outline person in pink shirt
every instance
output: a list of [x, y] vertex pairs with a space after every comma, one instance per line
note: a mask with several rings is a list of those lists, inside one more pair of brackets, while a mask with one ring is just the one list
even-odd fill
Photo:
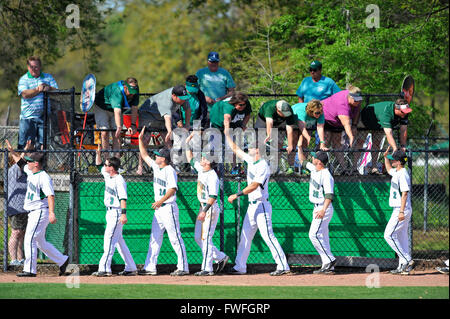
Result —
[[[325, 120], [325, 140], [327, 147], [331, 147], [334, 149], [341, 149], [345, 146], [340, 142], [343, 130], [348, 137], [349, 141], [348, 147], [352, 147], [355, 144], [356, 130], [360, 115], [360, 109], [362, 98], [360, 89], [354, 86], [351, 86], [346, 90], [341, 91], [323, 100], [322, 101]], [[345, 163], [342, 152], [337, 152], [336, 157], [341, 165], [342, 168], [345, 169]]]

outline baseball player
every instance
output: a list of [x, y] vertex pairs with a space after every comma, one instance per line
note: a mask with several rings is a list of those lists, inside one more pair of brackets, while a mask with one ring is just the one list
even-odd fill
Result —
[[249, 206], [242, 227], [241, 239], [237, 251], [235, 265], [232, 269], [231, 274], [241, 275], [246, 274], [247, 268], [246, 264], [250, 251], [253, 238], [258, 228], [263, 239], [269, 248], [277, 266], [276, 270], [269, 274], [273, 276], [278, 276], [290, 273], [290, 268], [283, 250], [273, 232], [271, 216], [272, 214], [272, 207], [268, 199], [268, 186], [270, 175], [270, 168], [266, 160], [262, 158], [260, 151], [255, 139], [254, 143], [249, 143], [249, 150], [248, 154], [241, 150], [233, 141], [227, 131], [226, 140], [235, 154], [247, 163], [247, 182], [248, 186], [241, 191], [228, 197], [228, 201], [231, 203], [239, 197], [243, 195], [248, 195]]
[[[414, 260], [411, 258], [408, 232], [408, 228], [412, 213], [411, 198], [410, 192], [411, 190], [411, 179], [408, 172], [405, 167], [407, 156], [403, 150], [398, 149], [390, 155], [388, 154], [392, 146], [389, 146], [384, 154], [386, 171], [392, 176], [391, 181], [389, 204], [393, 209], [391, 217], [385, 229], [384, 237], [391, 248], [395, 251], [399, 258], [399, 263], [398, 267], [389, 273], [396, 274], [409, 275], [410, 271], [414, 268]], [[392, 166], [390, 160], [392, 160]]]
[[177, 270], [171, 273], [172, 276], [181, 276], [189, 274], [187, 258], [185, 246], [180, 232], [179, 213], [178, 207], [176, 203], [177, 179], [177, 175], [175, 170], [170, 164], [170, 151], [166, 148], [153, 152], [156, 156], [154, 161], [148, 154], [143, 140], [145, 129], [145, 125], [139, 134], [139, 145], [140, 153], [143, 159], [153, 170], [153, 184], [155, 200], [151, 207], [156, 210], [153, 218], [149, 248], [144, 267], [138, 274], [143, 275], [157, 275], [156, 265], [163, 239], [164, 232], [167, 231], [170, 242], [178, 257]]
[[336, 259], [331, 252], [329, 240], [329, 231], [328, 226], [332, 218], [334, 210], [332, 203], [334, 195], [334, 180], [326, 165], [328, 162], [328, 156], [326, 152], [322, 151], [319, 151], [310, 153], [313, 157], [313, 163], [307, 162], [305, 167], [302, 159], [300, 159], [301, 165], [310, 171], [309, 200], [314, 204], [313, 217], [309, 232], [309, 237], [314, 247], [321, 257], [322, 264], [321, 268], [312, 272], [315, 274], [334, 274], [334, 267], [336, 263]]
[[104, 252], [99, 263], [98, 271], [93, 273], [92, 276], [103, 277], [107, 277], [112, 275], [111, 268], [111, 263], [116, 247], [125, 264], [124, 271], [120, 272], [119, 275], [130, 276], [135, 276], [137, 273], [137, 268], [135, 263], [127, 246], [122, 233], [123, 227], [127, 222], [126, 210], [127, 192], [127, 186], [123, 177], [118, 173], [120, 165], [120, 159], [116, 157], [107, 158], [104, 165], [102, 165], [101, 154], [101, 145], [99, 144], [96, 154], [96, 164], [104, 178], [105, 182], [104, 203], [106, 207], [106, 227], [104, 235]]
[[[191, 166], [198, 174], [197, 196], [201, 204], [195, 227], [195, 240], [202, 250], [203, 258], [201, 271], [195, 273], [196, 276], [211, 276], [223, 270], [229, 259], [227, 255], [216, 248], [212, 240], [219, 216], [219, 208], [217, 204], [217, 198], [219, 190], [219, 179], [216, 172], [213, 168], [214, 162], [207, 154], [202, 153], [201, 162], [194, 160], [193, 153], [190, 149], [186, 149], [186, 156]], [[213, 261], [217, 261], [217, 266], [216, 271], [213, 271]], [[189, 137], [185, 142], [189, 144]]]
[[18, 277], [35, 277], [37, 272], [37, 252], [38, 248], [59, 266], [59, 276], [64, 275], [69, 261], [68, 256], [64, 255], [60, 252], [50, 243], [46, 241], [45, 236], [46, 229], [49, 223], [53, 224], [57, 222], [54, 210], [55, 208], [55, 200], [52, 180], [48, 174], [42, 169], [44, 160], [44, 154], [35, 152], [27, 155], [23, 158], [13, 150], [8, 140], [5, 140], [8, 150], [17, 164], [27, 175], [27, 190], [24, 202], [24, 209], [29, 212], [27, 226], [25, 234], [24, 243], [25, 258], [23, 271], [17, 274]]

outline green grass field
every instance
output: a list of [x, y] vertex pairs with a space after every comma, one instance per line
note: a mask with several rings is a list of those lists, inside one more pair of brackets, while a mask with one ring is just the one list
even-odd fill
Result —
[[0, 285], [0, 299], [245, 299], [377, 299], [449, 299], [449, 287], [385, 287], [377, 288], [355, 287], [275, 287], [271, 286], [265, 287], [202, 286], [184, 285], [157, 285], [153, 284], [127, 285], [82, 284], [77, 288], [67, 288], [65, 284], [38, 284], [6, 283]]

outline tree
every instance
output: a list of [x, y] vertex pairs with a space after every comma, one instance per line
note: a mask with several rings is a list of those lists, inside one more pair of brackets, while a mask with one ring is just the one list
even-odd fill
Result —
[[38, 2], [29, 0], [22, 1], [14, 0], [1, 0], [0, 5], [0, 31], [2, 38], [0, 49], [1, 56], [0, 63], [0, 82], [3, 88], [8, 88], [12, 91], [16, 92], [18, 79], [26, 69], [26, 59], [32, 55], [39, 55], [43, 61], [44, 67], [51, 64], [63, 55], [66, 49], [82, 49], [89, 64], [90, 69], [95, 70], [100, 56], [95, 46], [102, 40], [99, 36], [103, 23], [103, 14], [98, 7], [106, 1], [102, 0], [79, 0], [75, 6], [71, 0], [43, 0]]

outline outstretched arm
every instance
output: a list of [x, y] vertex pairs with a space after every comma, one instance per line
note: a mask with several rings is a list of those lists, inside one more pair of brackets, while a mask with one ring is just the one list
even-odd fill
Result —
[[151, 166], [152, 160], [148, 154], [146, 147], [143, 140], [144, 138], [145, 130], [145, 126], [144, 126], [141, 131], [139, 135], [139, 146], [140, 154], [144, 161], [150, 166]]
[[12, 157], [16, 164], [17, 163], [18, 163], [21, 158], [22, 158], [20, 154], [14, 151], [9, 141], [6, 139], [5, 141], [7, 149], [10, 153]]
[[390, 144], [384, 154], [385, 164], [386, 171], [389, 172], [392, 168], [390, 161], [387, 157], [391, 147], [391, 146]]
[[230, 147], [237, 156], [242, 159], [246, 156], [246, 153], [235, 144], [229, 134], [229, 132], [225, 133], [226, 142], [230, 145]]

